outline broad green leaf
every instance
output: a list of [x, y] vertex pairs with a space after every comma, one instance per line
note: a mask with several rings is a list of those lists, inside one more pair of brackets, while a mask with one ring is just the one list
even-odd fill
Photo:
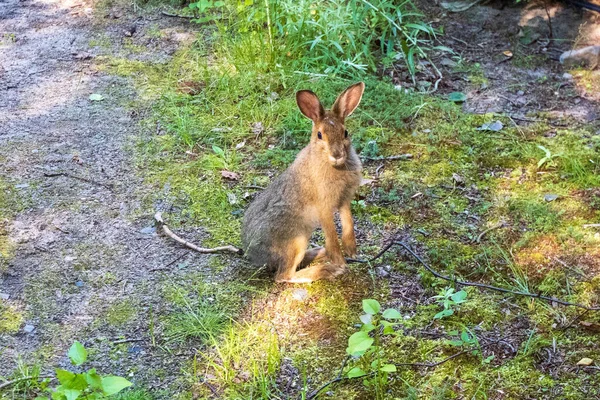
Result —
[[65, 389], [64, 392], [64, 394], [67, 400], [76, 400], [79, 396], [81, 393], [81, 391], [80, 390], [72, 389]]
[[454, 314], [454, 310], [450, 309], [446, 309], [436, 314], [433, 318], [436, 319], [440, 319]]
[[375, 325], [371, 324], [365, 324], [361, 327], [361, 331], [365, 332], [369, 332], [375, 329], [376, 327]]
[[402, 317], [398, 310], [389, 308], [391, 309], [386, 309], [383, 313], [383, 318], [390, 319], [401, 319]]
[[372, 320], [372, 315], [370, 314], [364, 314], [360, 316], [360, 319], [363, 324], [371, 324]]
[[452, 295], [451, 298], [456, 304], [461, 303], [465, 301], [467, 297], [467, 292], [463, 290], [460, 290]]
[[386, 326], [385, 326], [383, 330], [383, 334], [387, 335], [394, 334], [395, 332], [392, 326], [390, 325]]
[[380, 369], [380, 371], [387, 372], [396, 372], [397, 370], [395, 365], [393, 364], [384, 364]]
[[83, 345], [79, 341], [75, 341], [69, 350], [68, 355], [71, 361], [74, 365], [78, 366], [82, 364], [86, 361], [87, 357], [87, 352]]
[[89, 96], [89, 100], [92, 101], [100, 101], [104, 99], [102, 95], [100, 94], [94, 93]]
[[55, 400], [65, 400], [66, 398], [64, 394], [64, 389], [60, 386], [56, 388], [56, 391], [52, 393], [52, 399]]
[[363, 309], [365, 313], [373, 315], [378, 313], [380, 310], [380, 305], [378, 301], [373, 299], [365, 299], [362, 301], [363, 305]]
[[102, 378], [102, 388], [105, 395], [109, 396], [115, 394], [128, 387], [133, 384], [124, 378], [116, 376], [108, 376]]
[[223, 157], [225, 156], [224, 150], [219, 147], [215, 145], [213, 145], [212, 148], [215, 153], [220, 156]]
[[374, 341], [374, 339], [370, 337], [367, 333], [363, 331], [359, 331], [350, 336], [348, 343], [348, 347], [346, 350], [348, 354], [355, 355], [359, 355], [369, 349]]
[[366, 373], [359, 367], [354, 367], [356, 368], [352, 368], [347, 374], [347, 377], [350, 378], [355, 378], [360, 377], [366, 375]]
[[85, 375], [85, 379], [91, 388], [98, 389], [102, 389], [102, 378], [97, 374], [95, 369], [90, 369]]
[[49, 398], [44, 396], [38, 396], [33, 400], [49, 400]]
[[75, 376], [75, 374], [69, 371], [62, 369], [56, 369], [56, 376], [59, 382], [63, 385], [68, 386], [70, 382], [74, 380]]
[[483, 360], [483, 363], [489, 364], [495, 357], [495, 355], [490, 355], [490, 356]]
[[461, 346], [465, 343], [461, 340], [450, 340], [446, 342], [453, 346]]
[[449, 94], [448, 98], [450, 101], [457, 102], [462, 102], [466, 101], [467, 98], [465, 94], [461, 92], [453, 92]]

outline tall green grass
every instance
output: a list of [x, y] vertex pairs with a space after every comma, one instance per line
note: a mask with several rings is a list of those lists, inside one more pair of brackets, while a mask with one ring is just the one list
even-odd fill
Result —
[[198, 16], [198, 21], [203, 23], [211, 19], [217, 23], [220, 37], [228, 38], [221, 50], [231, 56], [237, 69], [269, 70], [280, 69], [301, 73], [335, 75], [345, 77], [354, 77], [379, 71], [397, 64], [404, 64], [409, 75], [414, 79], [419, 59], [427, 59], [436, 33], [411, 1], [375, 0], [327, 0], [320, 2], [304, 0], [281, 0], [209, 2], [202, 0], [189, 6]]

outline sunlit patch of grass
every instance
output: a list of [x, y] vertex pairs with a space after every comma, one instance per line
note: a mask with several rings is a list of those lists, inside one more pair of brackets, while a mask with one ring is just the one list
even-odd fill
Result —
[[267, 320], [255, 320], [257, 321], [235, 323], [222, 335], [214, 338], [208, 351], [202, 351], [197, 354], [194, 369], [198, 377], [219, 388], [225, 398], [234, 398], [239, 395], [243, 398], [267, 398], [273, 392], [277, 392], [274, 383], [275, 376], [281, 362], [282, 355], [277, 333]]

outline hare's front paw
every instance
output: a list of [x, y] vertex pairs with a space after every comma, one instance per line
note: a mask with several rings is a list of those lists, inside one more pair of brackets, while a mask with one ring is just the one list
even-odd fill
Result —
[[344, 267], [345, 267], [346, 262], [344, 257], [341, 252], [337, 252], [332, 254], [328, 253], [327, 255], [331, 264], [338, 265]]
[[356, 243], [353, 239], [353, 241], [343, 241], [342, 244], [343, 250], [346, 256], [350, 257], [351, 258], [356, 258], [357, 256], [357, 248]]

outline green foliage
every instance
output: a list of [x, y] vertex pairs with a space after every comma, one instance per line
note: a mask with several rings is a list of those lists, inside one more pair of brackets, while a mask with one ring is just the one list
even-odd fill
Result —
[[361, 315], [360, 319], [362, 323], [361, 329], [349, 337], [346, 352], [353, 357], [353, 366], [346, 373], [347, 378], [358, 378], [363, 377], [363, 384], [374, 391], [376, 400], [385, 398], [385, 388], [388, 382], [388, 374], [396, 371], [396, 365], [385, 362], [384, 346], [384, 336], [394, 336], [397, 332], [392, 328], [398, 323], [392, 322], [402, 318], [401, 314], [395, 309], [387, 309], [381, 313], [381, 307], [378, 301], [373, 299], [366, 299], [362, 301], [365, 314]]
[[434, 296], [435, 299], [438, 299], [438, 303], [443, 306], [444, 310], [436, 314], [433, 318], [436, 319], [441, 319], [454, 314], [456, 306], [467, 301], [467, 292], [463, 290], [456, 292], [455, 293], [454, 288], [447, 288], [442, 291], [440, 295]]
[[212, 18], [217, 21], [222, 37], [235, 37], [226, 43], [238, 69], [250, 65], [268, 70], [281, 66], [291, 70], [348, 76], [361, 75], [368, 71], [375, 72], [382, 65], [387, 66], [398, 60], [402, 60], [413, 79], [416, 72], [417, 59], [427, 58], [427, 54], [432, 48], [432, 40], [435, 36], [435, 30], [423, 21], [424, 17], [409, 0], [399, 4], [391, 0], [330, 0], [319, 4], [306, 0], [233, 1], [225, 3], [221, 1], [203, 0], [190, 4], [189, 9], [195, 13], [208, 13], [196, 21], [204, 22]]
[[545, 147], [541, 145], [536, 146], [543, 151], [544, 151], [545, 155], [539, 160], [537, 164], [537, 168], [540, 169], [544, 166], [547, 165], [545, 166], [551, 167], [556, 166], [554, 159], [558, 157], [561, 157], [561, 154], [552, 154], [550, 150], [549, 150]]
[[[86, 400], [101, 399], [109, 397], [118, 393], [133, 384], [124, 378], [116, 376], [102, 376], [97, 373], [96, 369], [91, 369], [83, 373], [77, 373], [58, 368], [55, 372], [60, 385], [54, 388], [46, 388], [47, 392], [51, 393], [51, 400]], [[84, 364], [87, 359], [87, 351], [81, 343], [76, 341], [68, 351], [68, 355], [73, 365], [78, 366]], [[49, 397], [39, 396], [35, 400], [49, 400]]]

